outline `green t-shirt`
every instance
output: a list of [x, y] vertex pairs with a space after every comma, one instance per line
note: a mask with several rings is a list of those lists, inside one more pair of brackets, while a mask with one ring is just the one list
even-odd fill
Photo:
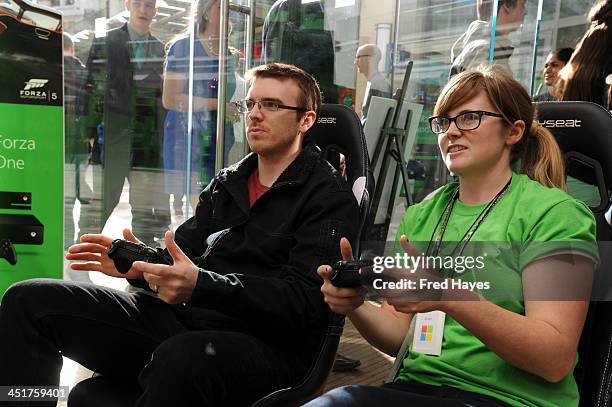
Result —
[[[497, 253], [489, 253], [486, 264], [494, 263], [498, 274], [491, 284], [499, 286], [501, 280], [505, 293], [504, 301], [492, 301], [508, 310], [524, 315], [525, 311], [522, 295], [522, 269], [532, 261], [551, 252], [569, 251], [598, 259], [594, 218], [588, 207], [559, 189], [547, 188], [523, 175], [514, 174], [509, 189], [478, 228], [471, 242], [507, 242], [512, 249], [504, 249]], [[400, 381], [414, 381], [432, 385], [445, 385], [494, 397], [514, 406], [577, 406], [579, 397], [576, 383], [571, 373], [558, 383], [552, 383], [508, 364], [447, 314], [445, 324], [441, 356], [433, 356], [410, 351], [396, 379]], [[400, 224], [397, 236], [404, 234], [413, 242], [428, 242], [457, 186], [455, 182], [442, 188], [431, 198], [409, 208]], [[486, 205], [467, 205], [457, 201], [454, 206], [442, 241], [459, 242]], [[461, 274], [461, 280], [468, 281], [484, 278], [468, 271]], [[494, 250], [495, 244], [489, 244], [488, 251]], [[489, 292], [480, 292], [486, 298]], [[479, 273], [488, 272], [489, 266]], [[550, 242], [541, 245], [536, 242]]]

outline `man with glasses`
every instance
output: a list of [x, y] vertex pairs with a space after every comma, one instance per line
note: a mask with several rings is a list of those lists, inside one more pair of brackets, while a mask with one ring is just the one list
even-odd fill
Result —
[[355, 63], [358, 72], [362, 74], [366, 78], [367, 82], [361, 110], [362, 116], [362, 121], [366, 120], [371, 96], [391, 97], [391, 86], [385, 77], [379, 72], [378, 68], [381, 58], [381, 52], [375, 44], [366, 44], [359, 47], [356, 53], [355, 59]]
[[[97, 270], [114, 277], [128, 278], [131, 283], [147, 290], [147, 294], [121, 292], [102, 287], [55, 280], [32, 280], [16, 284], [6, 292], [0, 310], [0, 385], [58, 385], [62, 354], [103, 375], [120, 378], [123, 383], [139, 383], [141, 391], [137, 406], [230, 406], [249, 405], [269, 392], [294, 385], [304, 378], [324, 334], [330, 314], [320, 291], [322, 281], [315, 271], [320, 263], [340, 260], [339, 238], [355, 239], [359, 216], [357, 201], [348, 185], [320, 155], [320, 151], [304, 135], [315, 122], [321, 98], [315, 79], [292, 65], [270, 64], [251, 69], [247, 99], [235, 104], [246, 120], [247, 140], [253, 152], [236, 164], [220, 171], [200, 196], [195, 215], [178, 228], [175, 237], [169, 230], [165, 236], [166, 250], [159, 252], [174, 265], [135, 262], [127, 274], [120, 274], [107, 254], [113, 239], [102, 235], [83, 235], [81, 244], [72, 246], [66, 258], [82, 262], [70, 265], [75, 270]], [[138, 241], [128, 228], [123, 232], [126, 239]]]
[[[494, 0], [477, 0], [477, 7], [478, 20], [472, 22], [466, 31], [456, 40], [451, 49], [451, 65], [450, 77], [465, 70], [475, 68], [481, 65], [488, 65], [490, 60], [491, 25], [490, 21], [493, 13]], [[519, 30], [527, 13], [526, 6], [526, 0], [499, 0], [497, 8], [493, 63], [502, 65], [510, 72], [509, 61], [514, 49], [508, 37], [510, 33]]]
[[101, 123], [102, 177], [101, 181], [96, 170], [94, 177], [94, 190], [102, 197], [101, 208], [93, 205], [81, 210], [80, 233], [99, 233], [119, 202], [126, 177], [130, 183], [129, 199], [132, 211], [132, 227], [140, 232], [142, 240], [150, 245], [155, 245], [155, 238], [161, 238], [170, 223], [169, 195], [165, 194], [163, 186], [161, 152], [163, 121], [165, 114], [161, 101], [164, 44], [150, 32], [150, 26], [157, 11], [155, 0], [125, 0], [125, 8], [129, 13], [129, 20], [122, 27], [108, 31], [105, 37], [95, 40], [91, 48], [87, 64], [89, 75], [89, 87], [93, 92], [94, 103], [90, 103], [99, 115], [92, 122], [93, 129]]

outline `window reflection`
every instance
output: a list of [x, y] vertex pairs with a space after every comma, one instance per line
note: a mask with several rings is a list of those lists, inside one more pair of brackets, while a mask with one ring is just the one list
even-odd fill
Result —
[[[437, 141], [428, 128], [425, 118], [429, 116], [439, 92], [448, 79], [452, 67], [451, 50], [456, 43], [458, 55], [462, 52], [462, 37], [478, 17], [476, 0], [400, 0], [398, 11], [395, 2], [320, 0], [260, 0], [257, 5], [251, 61], [246, 61], [247, 17], [235, 7], [230, 10], [230, 66], [222, 79], [216, 77], [215, 47], [219, 36], [210, 33], [200, 38], [192, 19], [197, 3], [184, 0], [157, 0], [154, 14], [149, 0], [131, 0], [134, 10], [125, 10], [122, 2], [55, 0], [38, 0], [42, 4], [61, 10], [64, 14], [63, 29], [73, 35], [75, 55], [86, 63], [114, 29], [124, 27], [134, 13], [150, 13], [150, 34], [161, 44], [163, 52], [143, 58], [148, 78], [129, 98], [124, 90], [142, 75], [111, 62], [104, 70], [97, 65], [108, 64], [110, 57], [101, 57], [88, 63], [90, 81], [84, 87], [87, 97], [79, 98], [78, 120], [87, 158], [81, 172], [92, 192], [90, 202], [82, 206], [81, 232], [100, 230], [115, 206], [108, 196], [111, 172], [119, 170], [116, 161], [109, 161], [108, 148], [113, 142], [108, 130], [131, 141], [120, 150], [128, 164], [128, 195], [136, 193], [134, 188], [148, 198], [138, 202], [129, 199], [133, 226], [139, 222], [137, 214], [146, 214], [142, 226], [154, 241], [168, 224], [180, 222], [189, 204], [214, 173], [214, 134], [218, 120], [213, 101], [204, 113], [200, 98], [217, 100], [212, 89], [215, 80], [227, 80], [227, 102], [244, 98], [246, 88], [242, 77], [246, 66], [271, 61], [295, 63], [313, 74], [320, 84], [327, 102], [344, 104], [362, 113], [372, 87], [372, 81], [360, 72], [355, 57], [362, 46], [372, 44], [380, 51], [380, 61], [376, 67], [381, 79], [390, 84], [390, 89], [377, 96], [388, 97], [401, 86], [408, 60], [415, 62], [405, 101], [422, 105], [423, 112], [417, 120], [417, 140], [407, 159], [411, 168], [419, 168], [419, 176], [412, 178], [409, 193], [417, 201], [446, 181], [445, 171], [438, 163]], [[527, 90], [532, 87], [532, 69], [535, 69], [534, 93], [547, 91], [541, 72], [549, 51], [564, 47], [573, 47], [585, 30], [585, 14], [594, 0], [544, 0], [535, 61], [533, 55], [538, 1], [516, 0], [525, 7], [526, 17], [516, 14], [511, 31], [500, 26], [493, 45], [495, 59], [506, 64]], [[226, 135], [225, 164], [237, 161], [244, 155], [244, 128], [240, 118], [228, 109], [223, 119]], [[164, 63], [168, 87], [180, 88], [183, 107], [163, 100]], [[484, 42], [483, 51], [486, 63], [492, 34], [481, 27], [478, 38]], [[127, 55], [131, 64], [138, 60], [136, 42], [130, 39]], [[0, 0], [0, 9], [10, 13], [16, 7], [12, 1]], [[115, 181], [114, 190], [123, 191], [123, 183]], [[190, 97], [193, 102], [191, 111], [184, 107]], [[136, 173], [147, 177], [129, 182]], [[191, 151], [187, 154], [187, 137], [191, 137]], [[195, 37], [193, 52], [187, 40]], [[184, 39], [178, 46], [177, 37], [181, 32]], [[247, 1], [235, 1], [237, 5], [247, 6]], [[112, 152], [113, 160], [119, 160], [119, 153]], [[210, 18], [218, 10], [210, 8]], [[121, 114], [130, 119], [116, 120]], [[116, 81], [117, 86], [109, 86], [109, 82]]]

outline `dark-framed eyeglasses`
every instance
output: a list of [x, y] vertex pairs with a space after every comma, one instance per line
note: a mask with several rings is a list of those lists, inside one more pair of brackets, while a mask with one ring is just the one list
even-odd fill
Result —
[[429, 120], [431, 131], [436, 134], [444, 133], [449, 129], [451, 122], [454, 122], [459, 130], [473, 130], [479, 127], [481, 123], [482, 116], [489, 116], [503, 118], [504, 116], [498, 113], [483, 111], [467, 111], [469, 112], [464, 112], [454, 117], [436, 116], [430, 117]]
[[275, 112], [281, 109], [300, 111], [305, 112], [309, 110], [309, 109], [301, 107], [283, 105], [273, 101], [268, 100], [256, 101], [248, 99], [233, 102], [234, 105], [239, 112], [244, 114], [252, 111], [256, 104], [261, 111], [270, 112]]

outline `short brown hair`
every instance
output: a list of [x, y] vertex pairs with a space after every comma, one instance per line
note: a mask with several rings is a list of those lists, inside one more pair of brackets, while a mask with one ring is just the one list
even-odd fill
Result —
[[515, 163], [520, 160], [520, 171], [545, 186], [565, 189], [565, 177], [564, 166], [561, 152], [552, 134], [538, 123], [535, 107], [529, 95], [522, 85], [513, 78], [504, 67], [493, 65], [491, 66], [482, 66], [474, 70], [468, 70], [454, 76], [450, 80], [442, 90], [434, 108], [434, 115], [444, 115], [454, 108], [467, 102], [476, 96], [481, 91], [485, 93], [491, 103], [502, 116], [507, 126], [511, 126], [517, 119], [525, 122], [525, 129], [522, 139], [511, 148], [511, 163]]
[[301, 93], [299, 100], [300, 106], [317, 113], [321, 105], [321, 94], [319, 86], [313, 76], [301, 69], [293, 65], [280, 63], [270, 63], [252, 68], [247, 72], [246, 77], [250, 87], [256, 78], [292, 79], [297, 83]]
[[[489, 21], [491, 20], [493, 9], [493, 0], [477, 0], [477, 15], [480, 20]], [[516, 7], [517, 3], [517, 0], [499, 0], [498, 7], [498, 13], [503, 5], [507, 5], [511, 7]]]

